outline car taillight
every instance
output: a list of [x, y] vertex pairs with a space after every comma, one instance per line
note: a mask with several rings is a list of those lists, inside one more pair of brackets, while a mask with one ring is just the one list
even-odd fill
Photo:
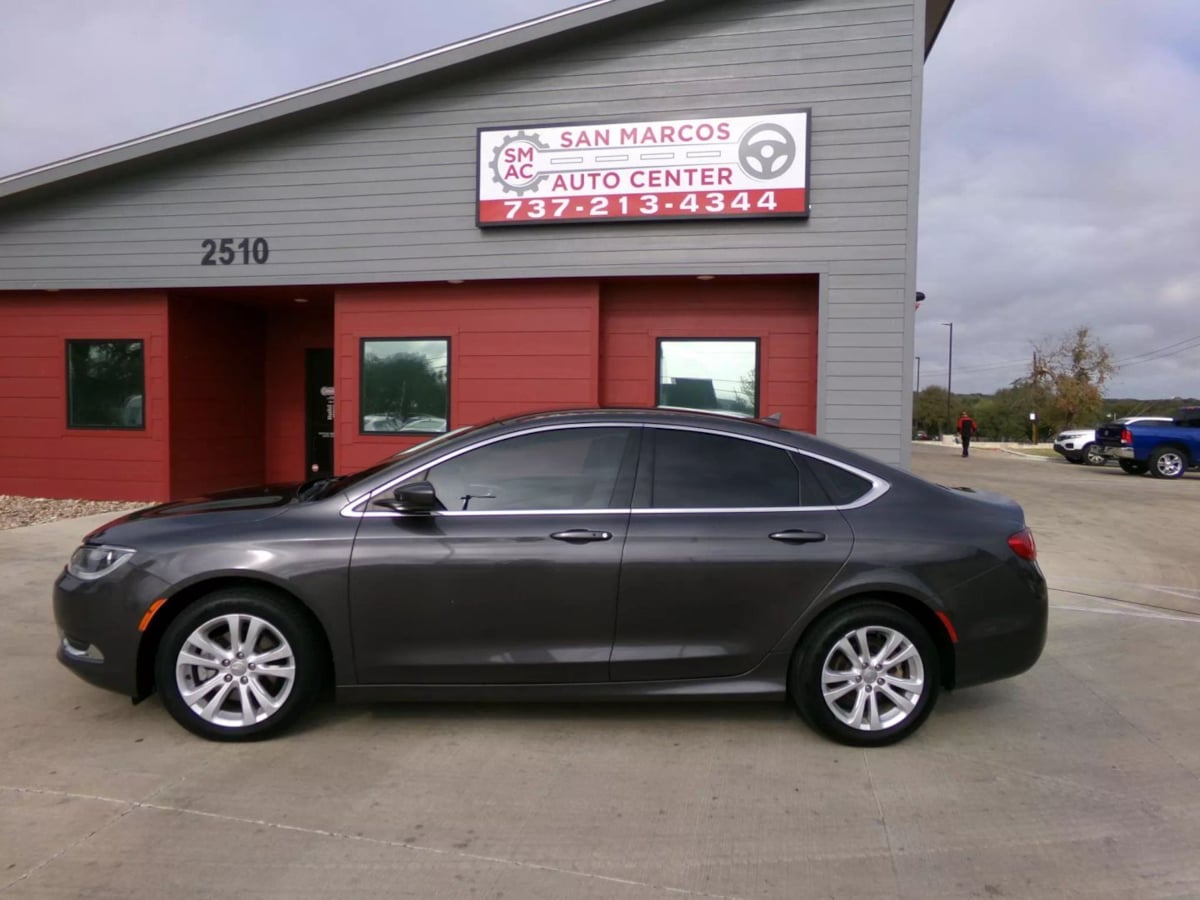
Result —
[[1010, 536], [1006, 541], [1015, 554], [1024, 559], [1031, 561], [1035, 561], [1037, 557], [1037, 551], [1035, 542], [1031, 531], [1027, 528]]
[[1123, 445], [1132, 445], [1133, 441], [1132, 433], [1127, 429], [1123, 429], [1120, 440]]

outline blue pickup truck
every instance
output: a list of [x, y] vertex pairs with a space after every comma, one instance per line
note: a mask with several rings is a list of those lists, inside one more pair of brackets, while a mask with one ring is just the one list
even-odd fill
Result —
[[1188, 468], [1200, 466], [1200, 406], [1180, 407], [1171, 423], [1151, 423], [1113, 424], [1101, 426], [1096, 433], [1104, 455], [1117, 460], [1126, 474], [1141, 474], [1148, 472], [1158, 478], [1180, 478]]

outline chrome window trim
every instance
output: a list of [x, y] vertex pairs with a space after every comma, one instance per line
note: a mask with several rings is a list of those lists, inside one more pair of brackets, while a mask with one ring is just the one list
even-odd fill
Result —
[[[496, 436], [453, 451], [428, 462], [407, 469], [377, 488], [358, 494], [342, 507], [339, 515], [349, 518], [468, 517], [535, 516], [559, 515], [566, 516], [630, 514], [635, 515], [781, 513], [848, 511], [864, 507], [887, 493], [891, 486], [886, 480], [850, 465], [783, 442], [699, 426], [631, 421], [611, 421], [607, 422], [583, 422], [533, 426], [523, 430]], [[694, 432], [748, 441], [794, 453], [838, 467], [868, 481], [872, 487], [853, 503], [841, 505], [775, 507], [653, 508], [514, 510], [453, 510], [413, 513], [355, 508], [392, 489], [414, 475], [474, 450], [505, 440], [542, 432], [586, 428], [638, 428], [642, 427]]]

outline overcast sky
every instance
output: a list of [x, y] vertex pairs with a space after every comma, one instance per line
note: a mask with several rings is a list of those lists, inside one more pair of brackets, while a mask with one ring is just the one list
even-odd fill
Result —
[[[918, 285], [930, 298], [918, 314], [916, 345], [923, 385], [946, 382], [948, 330], [941, 322], [955, 322], [955, 391], [991, 391], [1026, 371], [1033, 341], [1086, 324], [1126, 362], [1108, 393], [1113, 396], [1200, 396], [1200, 0], [958, 0], [926, 68]], [[307, 86], [572, 5], [562, 0], [208, 0], [0, 1], [0, 173], [10, 173]]]

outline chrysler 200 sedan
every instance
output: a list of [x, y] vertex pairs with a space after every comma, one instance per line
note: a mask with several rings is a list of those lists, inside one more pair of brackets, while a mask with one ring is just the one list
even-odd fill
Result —
[[914, 732], [929, 715], [941, 690], [1018, 675], [1037, 661], [1047, 634], [1047, 591], [1021, 507], [1001, 496], [935, 485], [877, 461], [769, 422], [666, 410], [591, 410], [521, 416], [440, 436], [354, 475], [232, 492], [154, 507], [122, 517], [89, 534], [54, 585], [60, 661], [86, 680], [141, 700], [157, 689], [170, 715], [191, 732], [217, 741], [259, 738], [280, 732], [328, 685], [344, 700], [586, 700], [740, 698], [790, 700], [808, 723], [836, 741], [863, 746], [890, 744]]

